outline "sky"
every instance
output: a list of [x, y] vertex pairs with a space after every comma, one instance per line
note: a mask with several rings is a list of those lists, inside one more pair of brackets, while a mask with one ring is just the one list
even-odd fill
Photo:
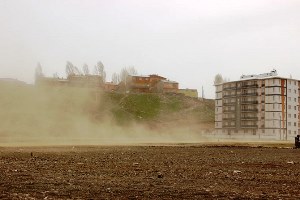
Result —
[[140, 75], [158, 74], [179, 83], [180, 88], [198, 89], [200, 95], [203, 86], [205, 98], [214, 98], [215, 90], [213, 84], [214, 76], [219, 73], [232, 81], [237, 80], [243, 74], [260, 74], [276, 69], [280, 76], [300, 79], [300, 0], [294, 0], [165, 0], [59, 0], [0, 0], [0, 78], [15, 78], [28, 83], [34, 83], [34, 72], [38, 62], [41, 63], [43, 71], [46, 76], [52, 76], [55, 72], [61, 77], [65, 77], [65, 68], [68, 60], [80, 69], [85, 62], [92, 69], [97, 62], [101, 61], [104, 65], [108, 82], [113, 72], [118, 72], [125, 67], [134, 66]]

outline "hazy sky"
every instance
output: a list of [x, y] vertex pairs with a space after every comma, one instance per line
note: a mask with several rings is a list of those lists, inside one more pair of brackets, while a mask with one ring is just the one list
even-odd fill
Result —
[[50, 76], [57, 71], [60, 77], [65, 76], [65, 69], [66, 61], [70, 61], [75, 65], [81, 68], [85, 62], [92, 68], [99, 59], [103, 62], [109, 81], [113, 72], [119, 72], [122, 67], [134, 66], [141, 75], [158, 74], [180, 83], [180, 88], [196, 88], [201, 94], [201, 87], [204, 87], [206, 97], [214, 98], [213, 78], [218, 72], [232, 80], [237, 80], [241, 74], [252, 74], [268, 72], [274, 68], [278, 70], [280, 76], [287, 76], [291, 75], [300, 80], [300, 0], [145, 0], [22, 0], [0, 0], [0, 77], [16, 78], [30, 83], [34, 83], [34, 70], [38, 61], [42, 65], [44, 73]]

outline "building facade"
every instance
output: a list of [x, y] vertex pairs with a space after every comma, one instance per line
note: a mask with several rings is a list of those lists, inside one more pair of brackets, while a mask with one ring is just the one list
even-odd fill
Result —
[[177, 93], [179, 85], [178, 82], [167, 80], [167, 78], [157, 75], [151, 75], [147, 76], [130, 76], [129, 80], [128, 85], [130, 92], [139, 93]]
[[299, 106], [299, 101], [300, 81], [294, 79], [278, 77], [276, 71], [269, 73], [258, 75], [242, 76], [239, 81], [226, 82], [221, 84], [216, 84], [215, 119], [215, 125], [216, 133], [230, 135], [256, 135], [260, 138], [267, 137], [271, 137], [275, 139], [287, 140], [293, 138], [300, 133]]

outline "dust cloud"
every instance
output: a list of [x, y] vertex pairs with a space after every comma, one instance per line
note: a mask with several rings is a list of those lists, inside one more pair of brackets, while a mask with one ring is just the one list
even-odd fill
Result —
[[186, 127], [170, 127], [159, 129], [152, 129], [145, 125], [135, 122], [129, 124], [121, 125], [117, 124], [111, 111], [116, 106], [101, 97], [103, 93], [88, 89], [68, 87], [38, 87], [30, 85], [22, 85], [4, 84], [0, 83], [0, 146], [20, 146], [33, 145], [37, 146], [44, 145], [89, 145], [155, 143], [173, 143], [196, 142], [205, 140], [199, 134]]

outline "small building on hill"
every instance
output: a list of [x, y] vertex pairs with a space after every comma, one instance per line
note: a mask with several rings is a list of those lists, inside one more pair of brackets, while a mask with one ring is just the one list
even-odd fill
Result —
[[178, 82], [166, 80], [161, 80], [161, 81], [157, 83], [158, 91], [164, 93], [178, 93], [178, 84], [179, 86]]
[[130, 91], [136, 93], [149, 93], [150, 91], [150, 76], [139, 76], [133, 75], [135, 76], [130, 76], [130, 81], [128, 82], [129, 88]]
[[70, 86], [80, 87], [93, 88], [99, 88], [104, 87], [103, 78], [101, 76], [97, 75], [69, 75], [67, 79], [69, 83]]
[[116, 84], [112, 82], [106, 82], [104, 85], [104, 91], [110, 92], [114, 92], [118, 90], [118, 84]]
[[127, 87], [130, 92], [139, 93], [177, 93], [178, 87], [178, 83], [176, 82], [167, 80], [167, 78], [158, 75], [152, 74], [153, 75], [145, 76], [139, 76], [133, 75], [135, 76], [130, 76]]
[[35, 83], [38, 86], [67, 86], [69, 82], [67, 79], [60, 78], [44, 77], [37, 77]]

